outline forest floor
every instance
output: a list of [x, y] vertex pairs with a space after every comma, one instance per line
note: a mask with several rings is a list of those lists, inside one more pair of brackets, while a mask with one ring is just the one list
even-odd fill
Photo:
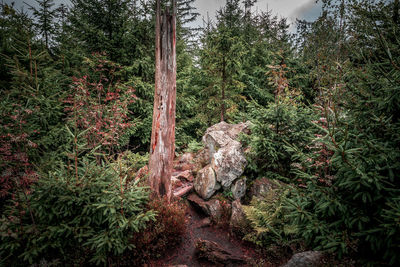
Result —
[[[208, 218], [190, 204], [188, 202], [186, 213], [187, 223], [186, 230], [182, 238], [182, 241], [178, 247], [173, 248], [165, 254], [167, 255], [159, 260], [148, 264], [151, 266], [173, 266], [186, 265], [190, 267], [221, 266], [281, 266], [287, 259], [276, 262], [265, 262], [252, 244], [243, 241], [237, 238], [227, 230], [225, 228], [206, 223]], [[196, 255], [196, 241], [199, 239], [213, 241], [229, 252], [233, 255], [244, 258], [248, 264], [225, 264], [217, 265], [208, 261], [200, 259], [200, 261]]]

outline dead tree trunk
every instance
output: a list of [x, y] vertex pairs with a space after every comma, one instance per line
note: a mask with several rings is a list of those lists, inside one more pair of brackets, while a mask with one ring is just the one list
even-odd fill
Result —
[[175, 151], [175, 120], [176, 98], [176, 0], [172, 0], [172, 12], [168, 6], [165, 7], [161, 16], [161, 9], [160, 0], [157, 0], [155, 58], [156, 65], [155, 78], [155, 89], [152, 130], [149, 165], [149, 174], [150, 186], [155, 196], [162, 197], [166, 197], [169, 202], [171, 198], [171, 176]]

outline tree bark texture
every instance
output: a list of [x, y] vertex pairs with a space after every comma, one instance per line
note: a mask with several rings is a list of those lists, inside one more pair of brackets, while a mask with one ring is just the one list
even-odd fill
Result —
[[160, 0], [157, 0], [155, 59], [156, 63], [155, 80], [155, 89], [152, 130], [149, 165], [149, 174], [150, 186], [155, 196], [162, 197], [166, 197], [169, 202], [172, 194], [170, 180], [173, 167], [173, 162], [175, 151], [175, 121], [176, 99], [176, 0], [172, 0], [172, 11], [167, 5], [161, 15], [161, 9]]

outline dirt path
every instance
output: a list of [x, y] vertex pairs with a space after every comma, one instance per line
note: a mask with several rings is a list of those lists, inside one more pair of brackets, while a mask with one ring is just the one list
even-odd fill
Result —
[[[187, 226], [186, 231], [180, 246], [172, 250], [163, 258], [156, 262], [151, 263], [151, 266], [163, 266], [186, 265], [190, 267], [217, 266], [215, 264], [205, 261], [199, 261], [195, 255], [195, 244], [196, 240], [201, 239], [215, 242], [223, 248], [236, 256], [240, 256], [249, 259], [254, 259], [254, 262], [261, 258], [248, 244], [233, 237], [225, 230], [212, 226], [202, 226], [206, 216], [199, 212], [188, 203], [188, 207], [186, 212], [187, 222]], [[231, 264], [230, 266], [246, 266], [242, 264], [240, 265]], [[274, 266], [272, 265], [263, 265], [258, 266]], [[253, 264], [247, 266], [255, 266]]]

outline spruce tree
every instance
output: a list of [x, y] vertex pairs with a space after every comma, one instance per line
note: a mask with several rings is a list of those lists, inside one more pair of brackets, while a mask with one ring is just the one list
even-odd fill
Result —
[[209, 92], [207, 94], [215, 99], [207, 104], [212, 110], [212, 116], [209, 120], [209, 123], [215, 122], [216, 116], [216, 107], [219, 107], [220, 122], [228, 119], [226, 116], [227, 109], [231, 108], [235, 109], [235, 103], [234, 98], [237, 97], [243, 86], [238, 79], [238, 75], [242, 67], [242, 60], [246, 52], [243, 45], [242, 29], [240, 27], [240, 21], [243, 16], [243, 10], [241, 9], [239, 0], [228, 0], [225, 6], [218, 11], [216, 26], [212, 25], [204, 31], [204, 35], [202, 40], [204, 48], [201, 53], [200, 64], [213, 79], [212, 83], [205, 89]]
[[130, 48], [126, 45], [129, 31], [129, 19], [130, 9], [128, 0], [72, 0], [72, 6], [69, 18], [71, 34], [78, 40], [78, 45], [83, 47], [88, 53], [97, 52], [106, 52], [111, 60], [121, 63], [129, 64], [130, 58], [128, 52]]
[[39, 34], [41, 34], [44, 38], [45, 47], [49, 50], [52, 41], [52, 37], [55, 32], [55, 28], [54, 19], [55, 17], [54, 0], [35, 0], [39, 8], [34, 7], [29, 5], [29, 7], [32, 11], [36, 19], [35, 25], [38, 30]]

